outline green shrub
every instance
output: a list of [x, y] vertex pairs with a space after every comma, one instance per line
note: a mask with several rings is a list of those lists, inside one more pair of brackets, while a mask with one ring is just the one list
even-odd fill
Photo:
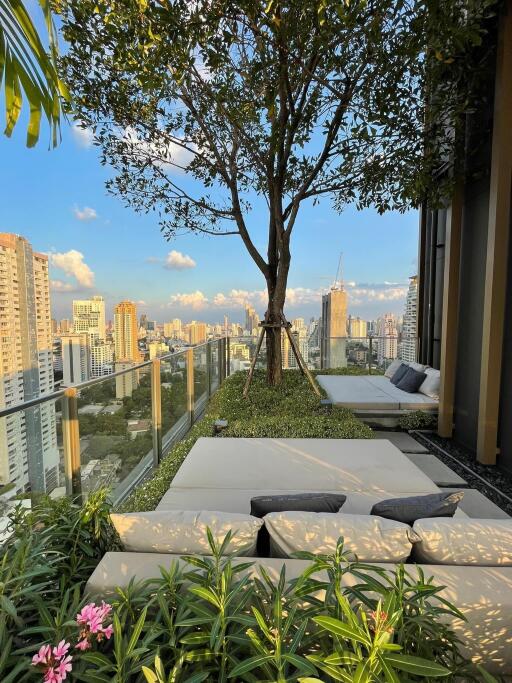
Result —
[[220, 437], [286, 438], [337, 438], [341, 439], [358, 438], [373, 438], [373, 432], [367, 425], [353, 418], [340, 420], [330, 416], [319, 415], [308, 417], [297, 417], [285, 416], [284, 418], [275, 416], [254, 418], [249, 420], [236, 420], [229, 424], [228, 428], [221, 432]]
[[81, 601], [85, 583], [105, 552], [120, 549], [117, 536], [109, 520], [110, 507], [107, 501], [107, 491], [93, 493], [83, 506], [75, 505], [68, 497], [54, 501], [48, 498], [41, 498], [31, 511], [17, 506], [10, 515], [10, 536], [0, 547], [0, 678], [1, 682], [34, 680], [27, 651], [32, 655], [42, 642], [49, 640], [55, 643], [66, 637], [69, 623], [74, 620]]
[[247, 376], [247, 372], [237, 372], [229, 377], [211, 399], [205, 416], [193, 426], [187, 437], [173, 448], [147, 481], [138, 486], [121, 507], [124, 512], [154, 510], [168, 489], [175, 475], [199, 436], [212, 436], [213, 424], [216, 419], [227, 419], [229, 428], [221, 433], [222, 437], [287, 438], [372, 438], [373, 434], [370, 428], [356, 418], [349, 409], [322, 405], [318, 397], [312, 390], [306, 377], [296, 370], [285, 370], [282, 384], [277, 387], [267, 387], [265, 371], [257, 370], [254, 374], [248, 397], [244, 399], [242, 394]]
[[436, 428], [437, 422], [437, 415], [436, 415], [426, 411], [418, 410], [407, 413], [400, 418], [398, 423], [401, 429], [405, 430], [426, 429]]

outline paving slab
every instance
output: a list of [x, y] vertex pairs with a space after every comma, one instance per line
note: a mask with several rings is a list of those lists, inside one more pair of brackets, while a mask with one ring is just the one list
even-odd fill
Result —
[[[464, 499], [458, 504], [462, 511], [472, 518], [489, 519], [510, 519], [509, 515], [487, 498], [479, 491], [475, 489], [464, 489]], [[442, 490], [451, 491], [449, 487]]]
[[396, 447], [404, 453], [428, 453], [428, 449], [417, 441], [409, 434], [405, 432], [383, 431], [376, 431], [375, 433], [377, 438], [390, 440]]
[[450, 488], [455, 487], [467, 487], [467, 482], [460, 476], [452, 470], [444, 463], [438, 459], [435, 455], [422, 453], [405, 453], [406, 457], [434, 482], [437, 486]]

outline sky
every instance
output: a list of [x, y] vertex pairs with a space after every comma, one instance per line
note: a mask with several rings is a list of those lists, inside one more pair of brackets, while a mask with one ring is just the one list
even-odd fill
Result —
[[[0, 135], [0, 186], [2, 190], [2, 210], [0, 216], [0, 232], [13, 232], [27, 237], [35, 250], [49, 254], [50, 266], [52, 313], [56, 319], [71, 318], [72, 300], [102, 294], [107, 301], [107, 317], [111, 319], [114, 303], [128, 299], [137, 302], [138, 312], [162, 323], [177, 316], [185, 320], [222, 321], [227, 314], [231, 321], [244, 321], [244, 305], [250, 302], [262, 316], [265, 309], [264, 279], [237, 236], [212, 237], [187, 234], [168, 242], [162, 237], [156, 214], [138, 214], [123, 205], [119, 198], [107, 194], [104, 183], [113, 171], [99, 163], [99, 149], [94, 146], [91, 134], [70, 123], [63, 122], [62, 141], [56, 149], [48, 149], [49, 133], [44, 126], [39, 144], [31, 150], [25, 147], [24, 118], [18, 124], [11, 139]], [[291, 242], [292, 257], [285, 312], [289, 319], [320, 316], [321, 294], [327, 292], [335, 278], [341, 253], [350, 314], [369, 320], [387, 312], [402, 314], [409, 277], [417, 272], [418, 214], [414, 210], [405, 214], [391, 213], [380, 216], [372, 209], [360, 212], [350, 206], [341, 214], [336, 213], [326, 198], [318, 206], [302, 205]], [[263, 251], [267, 222], [265, 215], [257, 208], [247, 220], [253, 239]]]

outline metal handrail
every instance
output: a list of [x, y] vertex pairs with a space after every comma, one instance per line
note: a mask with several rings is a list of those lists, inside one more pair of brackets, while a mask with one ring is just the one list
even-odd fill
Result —
[[[7, 408], [0, 409], [0, 418], [6, 417], [22, 410], [32, 408], [47, 402], [61, 399], [65, 393], [65, 389], [61, 389], [45, 395], [40, 396], [30, 400], [21, 402]], [[78, 391], [108, 380], [114, 379], [125, 374], [136, 371], [151, 365], [152, 359], [119, 371], [106, 375], [88, 380], [72, 386]], [[200, 344], [157, 357], [161, 362], [186, 353], [190, 349], [194, 350], [207, 345], [208, 341]], [[218, 339], [214, 339], [213, 341], [218, 341]]]

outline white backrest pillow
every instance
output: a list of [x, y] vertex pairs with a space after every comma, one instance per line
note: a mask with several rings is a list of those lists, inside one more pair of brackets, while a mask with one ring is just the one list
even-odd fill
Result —
[[371, 562], [403, 562], [409, 557], [415, 536], [409, 525], [375, 516], [337, 513], [321, 513], [291, 511], [267, 514], [264, 518], [266, 528], [270, 534], [271, 557], [288, 557], [299, 551], [305, 551], [317, 554], [328, 554], [333, 552], [340, 537], [344, 537], [344, 547], [346, 552], [356, 555], [360, 561]]
[[512, 566], [512, 519], [441, 518], [418, 519], [412, 527], [420, 540], [414, 547], [413, 556], [415, 561], [432, 564], [453, 565], [497, 566]]
[[213, 536], [217, 543], [221, 543], [229, 531], [234, 532], [226, 553], [239, 551], [246, 556], [253, 556], [256, 551], [256, 543], [258, 532], [264, 521], [246, 514], [211, 511], [182, 511], [178, 510], [164, 511], [157, 511], [120, 514], [111, 513], [111, 520], [119, 535], [125, 550], [135, 552], [148, 552], [178, 554], [195, 554], [212, 555], [207, 536], [207, 527], [211, 530]]

